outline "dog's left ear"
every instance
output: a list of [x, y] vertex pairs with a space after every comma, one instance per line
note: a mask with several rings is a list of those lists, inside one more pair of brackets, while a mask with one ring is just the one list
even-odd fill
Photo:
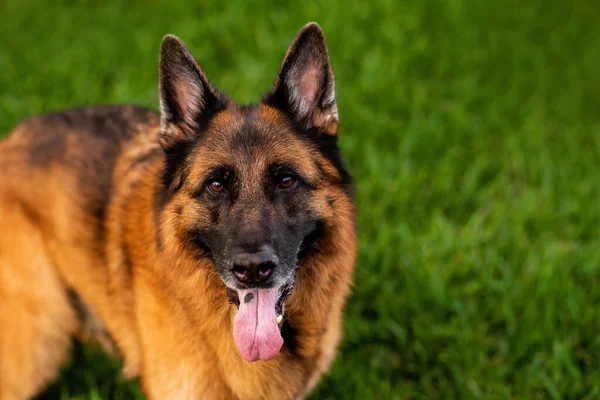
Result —
[[334, 77], [330, 65], [324, 34], [318, 24], [313, 22], [303, 27], [290, 46], [283, 61], [273, 88], [270, 93], [266, 95], [263, 101], [267, 104], [286, 110], [296, 122], [306, 129], [316, 128], [320, 132], [333, 136], [337, 134], [339, 123], [337, 107], [335, 96]]

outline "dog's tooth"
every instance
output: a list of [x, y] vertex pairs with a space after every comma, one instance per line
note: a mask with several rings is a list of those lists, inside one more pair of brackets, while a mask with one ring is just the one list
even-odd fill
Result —
[[276, 321], [278, 325], [280, 325], [283, 319], [283, 317], [284, 316], [281, 315], [277, 316]]

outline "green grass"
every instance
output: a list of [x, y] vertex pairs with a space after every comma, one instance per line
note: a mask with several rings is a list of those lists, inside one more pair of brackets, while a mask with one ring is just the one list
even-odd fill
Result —
[[[269, 88], [285, 50], [297, 30], [308, 21], [317, 20], [325, 30], [334, 69], [342, 124], [340, 142], [356, 180], [360, 237], [355, 289], [345, 314], [344, 339], [337, 361], [315, 392], [313, 399], [419, 399], [440, 398], [591, 399], [600, 397], [600, 24], [600, 3], [582, 0], [476, 1], [333, 1], [281, 7], [277, 1], [184, 1], [127, 3], [5, 0], [0, 3], [0, 132], [5, 133], [27, 115], [78, 105], [123, 102], [157, 106], [157, 61], [160, 38], [173, 32], [186, 41], [211, 79], [238, 101], [251, 102]], [[142, 398], [135, 383], [121, 382], [115, 364], [92, 349], [78, 349], [72, 365], [45, 398], [114, 399]]]

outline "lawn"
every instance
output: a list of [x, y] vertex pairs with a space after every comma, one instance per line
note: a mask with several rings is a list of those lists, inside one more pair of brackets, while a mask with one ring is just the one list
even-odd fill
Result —
[[[340, 143], [356, 182], [360, 240], [355, 287], [344, 317], [344, 339], [336, 362], [313, 395], [313, 399], [502, 399], [600, 399], [600, 90], [600, 2], [580, 0], [444, 1], [343, 0], [282, 6], [279, 1], [131, 1], [127, 2], [4, 0], [0, 4], [0, 136], [28, 115], [84, 104], [135, 103], [157, 107], [157, 61], [160, 40], [165, 33], [175, 33], [187, 43], [215, 84], [241, 102], [252, 102], [269, 89], [283, 54], [296, 31], [308, 21], [317, 20], [325, 31], [334, 68], [341, 122]], [[49, 399], [142, 399], [138, 385], [118, 378], [117, 363], [102, 356], [96, 349], [78, 347], [61, 380], [42, 397]]]

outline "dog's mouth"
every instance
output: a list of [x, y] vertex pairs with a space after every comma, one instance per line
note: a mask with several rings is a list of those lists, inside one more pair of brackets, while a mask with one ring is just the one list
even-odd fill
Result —
[[266, 289], [259, 288], [243, 289], [235, 289], [227, 288], [228, 302], [239, 307], [235, 316], [233, 330], [234, 340], [242, 357], [246, 360], [251, 362], [259, 360], [269, 360], [277, 356], [283, 344], [280, 328], [283, 323], [285, 308], [285, 300], [293, 288], [295, 274], [293, 274], [283, 286]]

